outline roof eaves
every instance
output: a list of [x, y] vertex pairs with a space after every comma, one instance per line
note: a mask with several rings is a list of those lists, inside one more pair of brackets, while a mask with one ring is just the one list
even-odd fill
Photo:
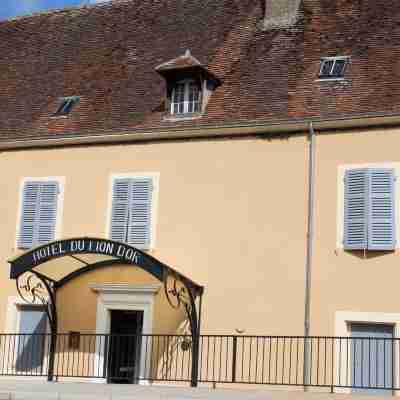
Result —
[[204, 125], [187, 128], [154, 129], [131, 131], [121, 131], [113, 133], [103, 132], [95, 135], [87, 136], [61, 135], [56, 138], [42, 137], [34, 137], [16, 140], [0, 140], [0, 149], [5, 150], [9, 149], [66, 146], [77, 145], [110, 143], [137, 142], [160, 140], [193, 139], [202, 137], [228, 137], [258, 135], [294, 134], [308, 131], [311, 122], [315, 130], [326, 131], [334, 129], [345, 130], [359, 128], [365, 128], [377, 126], [400, 126], [400, 114], [394, 113], [371, 113], [373, 114], [349, 115], [344, 115], [340, 117], [329, 118], [313, 117], [302, 119], [298, 119], [271, 121], [250, 121], [233, 124], [213, 125]]

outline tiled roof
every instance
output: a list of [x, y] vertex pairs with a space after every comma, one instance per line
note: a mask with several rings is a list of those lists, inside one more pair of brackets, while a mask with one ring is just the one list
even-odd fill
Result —
[[[124, 131], [139, 132], [145, 130], [231, 124], [249, 121], [274, 121], [318, 117], [337, 117], [373, 113], [400, 112], [400, 2], [396, 0], [303, 0], [300, 8], [301, 16], [293, 27], [282, 29], [266, 29], [262, 23], [264, 0], [119, 0], [98, 5], [45, 13], [0, 23], [0, 140], [37, 137], [110, 134]], [[198, 62], [222, 81], [209, 100], [206, 111], [200, 119], [181, 121], [165, 119], [165, 81], [154, 68], [173, 59], [176, 65]], [[317, 82], [320, 57], [337, 54], [352, 57], [343, 82]], [[61, 97], [79, 96], [80, 100], [68, 117], [53, 117]], [[191, 50], [190, 58], [181, 57], [187, 49]]]

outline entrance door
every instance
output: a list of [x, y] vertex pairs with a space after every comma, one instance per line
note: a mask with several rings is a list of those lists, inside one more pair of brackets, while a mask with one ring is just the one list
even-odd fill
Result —
[[143, 311], [119, 310], [111, 310], [111, 324], [108, 357], [108, 383], [137, 383], [139, 377], [141, 349], [141, 337], [143, 325]]
[[[359, 387], [352, 390], [356, 392], [364, 392], [367, 394], [392, 395], [392, 391], [382, 389], [393, 387], [393, 375], [394, 347], [392, 339], [393, 337], [393, 325], [352, 323], [351, 328], [352, 344], [351, 349], [352, 363], [351, 367], [352, 371], [352, 386]], [[363, 387], [373, 387], [373, 389], [363, 389]]]

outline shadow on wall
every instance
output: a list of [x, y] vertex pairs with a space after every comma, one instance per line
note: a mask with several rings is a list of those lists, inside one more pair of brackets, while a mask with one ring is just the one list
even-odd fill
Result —
[[393, 250], [381, 251], [361, 250], [345, 250], [345, 253], [349, 254], [360, 259], [372, 259], [385, 256], [390, 254], [394, 254], [396, 252]]

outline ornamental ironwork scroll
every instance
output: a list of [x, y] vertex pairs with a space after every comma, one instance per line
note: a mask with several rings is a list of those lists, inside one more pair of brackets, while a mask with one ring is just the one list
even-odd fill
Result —
[[164, 287], [165, 293], [167, 300], [171, 307], [175, 309], [179, 309], [183, 307], [186, 313], [189, 320], [192, 334], [197, 331], [197, 313], [195, 301], [196, 293], [192, 287], [178, 274], [173, 271], [168, 270], [165, 274], [164, 279]]
[[35, 305], [41, 305], [45, 306], [52, 333], [55, 333], [57, 322], [55, 298], [55, 291], [53, 282], [46, 279], [39, 274], [34, 272], [26, 272], [18, 277], [16, 280], [16, 285], [18, 293], [21, 299], [28, 304]]
[[36, 274], [30, 273], [25, 273], [17, 278], [17, 290], [19, 295], [26, 303], [34, 305], [47, 305], [49, 301], [49, 294], [43, 282]]
[[180, 277], [175, 273], [171, 272], [167, 272], [165, 277], [164, 282], [165, 293], [168, 301], [172, 308], [178, 309], [182, 306], [188, 309], [192, 308], [190, 290]]

